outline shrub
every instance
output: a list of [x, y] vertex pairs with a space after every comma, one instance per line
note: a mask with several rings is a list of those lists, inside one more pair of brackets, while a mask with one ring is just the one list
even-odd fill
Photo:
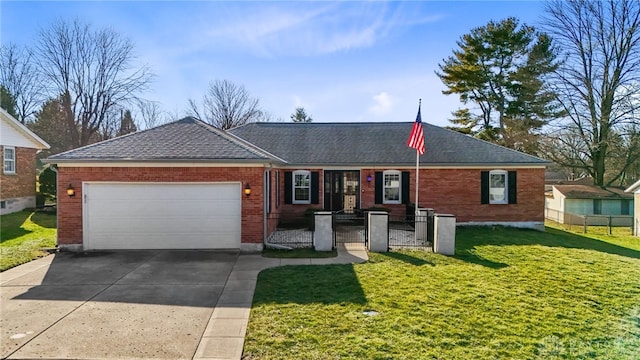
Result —
[[47, 166], [40, 173], [38, 177], [39, 187], [39, 192], [46, 199], [50, 200], [55, 201], [56, 197], [57, 176], [55, 172], [51, 167]]

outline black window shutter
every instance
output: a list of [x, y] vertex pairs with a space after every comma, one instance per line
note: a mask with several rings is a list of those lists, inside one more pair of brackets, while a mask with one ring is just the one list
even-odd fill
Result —
[[311, 172], [311, 186], [310, 190], [311, 204], [319, 204], [319, 172]]
[[482, 171], [481, 174], [481, 204], [489, 204], [489, 171]]
[[381, 172], [375, 172], [375, 199], [374, 203], [377, 204], [382, 204], [383, 202], [383, 173]]
[[292, 172], [289, 171], [285, 171], [284, 174], [284, 195], [285, 204], [292, 204]]
[[516, 204], [517, 202], [517, 172], [515, 171], [509, 171], [508, 174], [508, 203], [511, 204]]
[[406, 171], [401, 173], [401, 189], [402, 193], [401, 195], [402, 203], [405, 204], [409, 204], [410, 198], [410, 173]]

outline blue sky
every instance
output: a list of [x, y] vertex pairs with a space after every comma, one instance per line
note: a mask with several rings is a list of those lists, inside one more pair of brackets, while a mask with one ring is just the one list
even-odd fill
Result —
[[161, 103], [163, 110], [182, 115], [187, 109], [188, 98], [201, 99], [211, 80], [224, 79], [243, 85], [275, 117], [288, 121], [295, 108], [302, 105], [317, 122], [414, 121], [418, 99], [422, 97], [422, 120], [444, 127], [451, 112], [460, 106], [457, 96], [441, 94], [444, 86], [434, 73], [443, 59], [451, 55], [460, 36], [489, 21], [514, 16], [527, 24], [536, 25], [542, 15], [543, 3], [538, 1], [502, 1], [324, 2], [320, 2], [172, 1], [4, 1], [0, 3], [0, 38], [3, 43], [34, 44], [41, 28], [60, 18], [80, 19], [98, 27], [111, 27], [134, 42], [138, 62], [149, 66], [156, 77], [144, 97]]

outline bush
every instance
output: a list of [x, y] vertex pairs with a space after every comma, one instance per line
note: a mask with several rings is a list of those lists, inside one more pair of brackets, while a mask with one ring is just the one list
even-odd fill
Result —
[[39, 187], [39, 193], [43, 195], [47, 199], [51, 200], [55, 202], [56, 196], [57, 176], [55, 172], [51, 167], [47, 166], [40, 173], [38, 177]]
[[36, 194], [36, 208], [42, 208], [44, 207], [46, 198], [45, 195], [39, 192], [37, 193]]

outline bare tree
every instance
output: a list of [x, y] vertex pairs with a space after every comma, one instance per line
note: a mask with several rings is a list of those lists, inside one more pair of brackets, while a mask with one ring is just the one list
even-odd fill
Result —
[[[547, 152], [551, 159], [565, 166], [581, 168], [592, 176], [595, 184], [601, 186], [611, 184], [622, 177], [632, 165], [640, 160], [640, 149], [635, 149], [637, 133], [628, 129], [635, 129], [639, 122], [640, 96], [640, 2], [636, 0], [611, 0], [601, 1], [579, 0], [555, 0], [546, 4], [545, 30], [554, 37], [555, 44], [563, 59], [563, 63], [556, 72], [556, 91], [567, 115], [549, 134], [553, 142], [576, 147], [576, 156], [558, 156], [557, 152]], [[627, 149], [624, 162], [614, 169], [609, 165], [615, 150], [620, 154], [619, 145], [625, 143], [632, 147]]]
[[24, 124], [29, 120], [32, 120], [42, 103], [43, 97], [36, 67], [34, 63], [34, 55], [29, 49], [21, 48], [14, 44], [8, 44], [4, 45], [0, 45], [0, 83], [11, 95], [15, 101], [16, 118]]
[[40, 31], [37, 47], [37, 63], [50, 92], [54, 94], [62, 94], [61, 103], [71, 135], [73, 147], [83, 146], [103, 137], [99, 132], [105, 128], [112, 128], [106, 121], [113, 117], [110, 113], [117, 107], [136, 99], [137, 95], [147, 87], [152, 77], [147, 67], [133, 67], [134, 56], [132, 42], [110, 29], [95, 30], [78, 20], [71, 23], [61, 20]]
[[159, 102], [141, 99], [135, 102], [136, 104], [134, 112], [135, 122], [140, 129], [147, 129], [155, 127], [169, 121], [174, 120], [169, 118], [169, 114], [163, 111]]
[[235, 84], [227, 80], [217, 80], [210, 83], [208, 91], [203, 97], [201, 108], [193, 99], [189, 100], [190, 110], [192, 115], [220, 129], [226, 130], [235, 127], [249, 123], [258, 121], [263, 115], [263, 111], [259, 108], [259, 100], [250, 96], [244, 86]]

